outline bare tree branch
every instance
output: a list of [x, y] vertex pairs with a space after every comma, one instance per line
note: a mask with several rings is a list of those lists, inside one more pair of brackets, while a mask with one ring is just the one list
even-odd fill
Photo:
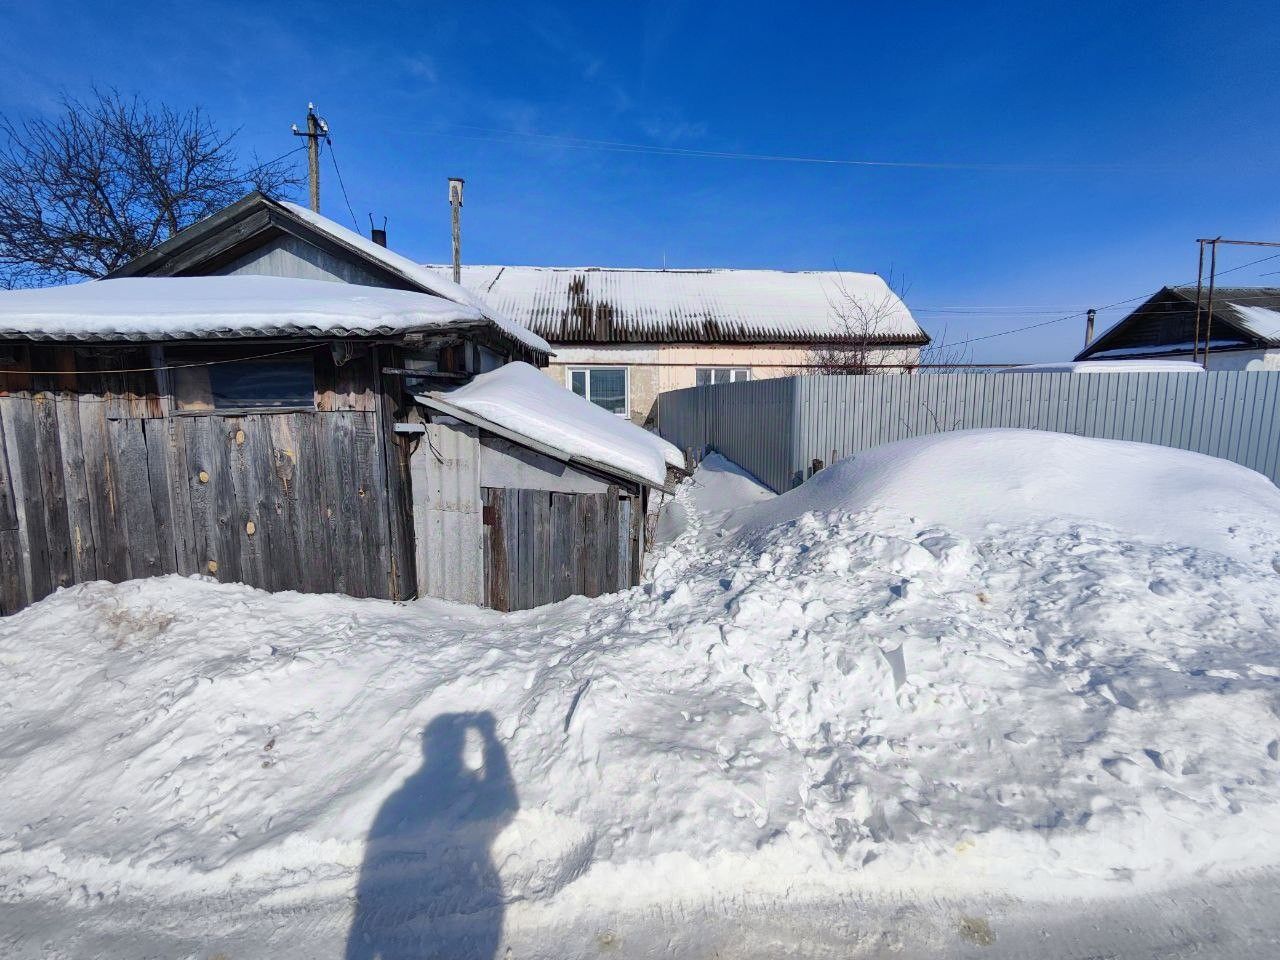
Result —
[[96, 91], [87, 102], [64, 97], [60, 116], [18, 122], [0, 115], [0, 287], [36, 286], [104, 276], [189, 225], [256, 189], [272, 196], [287, 195], [302, 182], [288, 156], [264, 163], [256, 157], [242, 163], [234, 147], [236, 132], [219, 132], [198, 107], [182, 112], [110, 90]]
[[885, 336], [893, 332], [893, 324], [905, 294], [905, 284], [891, 274], [885, 278], [886, 288], [884, 295], [868, 297], [855, 294], [838, 278], [836, 294], [828, 298], [836, 331], [834, 337], [811, 347], [806, 358], [808, 365], [820, 374], [864, 375], [877, 372], [881, 364], [878, 358]]

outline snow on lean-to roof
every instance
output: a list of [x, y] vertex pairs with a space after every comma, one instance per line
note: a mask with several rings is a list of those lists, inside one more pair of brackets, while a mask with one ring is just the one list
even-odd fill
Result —
[[311, 226], [350, 246], [438, 296], [474, 307], [501, 329], [533, 349], [543, 352], [552, 352], [549, 344], [541, 337], [480, 297], [436, 271], [425, 267], [305, 207], [282, 200], [281, 205]]
[[1148, 359], [1132, 359], [1128, 360], [1046, 362], [1023, 365], [1001, 369], [999, 373], [1075, 373], [1079, 374], [1135, 372], [1146, 373], [1203, 373], [1204, 369], [1201, 365], [1192, 361]]
[[240, 275], [235, 276], [119, 278], [65, 286], [0, 292], [0, 336], [47, 340], [153, 340], [177, 338], [230, 338], [299, 335], [328, 336], [388, 336], [460, 324], [484, 323], [482, 313], [473, 306], [422, 293], [317, 280]]
[[657, 486], [665, 486], [667, 465], [684, 469], [684, 457], [674, 445], [571, 392], [528, 364], [515, 362], [478, 376], [467, 384], [452, 391], [428, 394], [420, 398], [425, 403], [439, 398], [451, 406], [565, 454], [568, 459], [576, 458], [619, 469]]
[[[590, 267], [462, 266], [462, 284], [552, 342], [812, 342], [849, 332], [841, 318], [851, 297], [874, 316], [872, 336], [885, 343], [922, 343], [928, 340], [907, 307], [879, 275], [853, 272], [716, 269], [658, 270]], [[433, 267], [441, 276], [449, 267]]]

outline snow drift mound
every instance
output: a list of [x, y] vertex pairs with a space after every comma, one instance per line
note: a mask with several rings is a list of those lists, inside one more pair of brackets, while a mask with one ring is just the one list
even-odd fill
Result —
[[[215, 943], [228, 911], [279, 908], [272, 930], [329, 909], [339, 947], [359, 889], [356, 930], [377, 940], [379, 924], [435, 924], [490, 915], [503, 902], [508, 943], [540, 927], [652, 905], [751, 897], [786, 905], [852, 888], [1007, 891], [1124, 889], [1280, 862], [1271, 838], [1280, 808], [1280, 577], [1270, 564], [1245, 563], [1205, 545], [1261, 556], [1274, 545], [1280, 510], [1248, 471], [1155, 448], [1007, 432], [916, 441], [833, 467], [794, 493], [744, 510], [755, 529], [748, 537], [710, 537], [695, 523], [658, 558], [652, 584], [625, 593], [506, 616], [428, 601], [408, 605], [261, 591], [177, 577], [67, 589], [0, 624], [0, 896], [12, 903], [48, 901], [95, 924], [116, 904], [165, 901], [159, 916]], [[1153, 488], [1181, 496], [1176, 460], [1200, 488], [1253, 518], [1177, 528], [1182, 542], [1151, 542], [1128, 533], [1154, 517]], [[179, 903], [201, 897], [218, 902], [222, 920]], [[1104, 520], [1071, 518], [1105, 498]], [[678, 495], [691, 515], [700, 515], [687, 484]], [[1100, 491], [1101, 461], [1119, 465]]]
[[1057, 519], [1107, 525], [1131, 537], [1201, 547], [1241, 556], [1249, 554], [1258, 533], [1275, 534], [1280, 508], [1280, 490], [1264, 476], [1232, 462], [1192, 452], [1145, 444], [1020, 429], [983, 429], [936, 434], [888, 444], [839, 461], [795, 490], [737, 519], [749, 529], [761, 530], [812, 511], [885, 509], [972, 535], [1026, 522], [1043, 524]]

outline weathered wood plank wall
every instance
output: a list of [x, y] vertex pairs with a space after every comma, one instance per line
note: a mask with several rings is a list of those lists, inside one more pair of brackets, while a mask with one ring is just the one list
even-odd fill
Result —
[[63, 586], [96, 579], [115, 581], [169, 573], [202, 574], [272, 590], [333, 591], [364, 597], [401, 598], [412, 594], [412, 531], [407, 530], [407, 460], [385, 424], [394, 414], [376, 389], [377, 352], [339, 367], [317, 363], [317, 412], [162, 417], [162, 398], [128, 374], [101, 378], [91, 394], [83, 381], [73, 391], [56, 379], [10, 370], [0, 375], [0, 614], [12, 613]]
[[634, 586], [639, 582], [639, 525], [642, 518], [638, 499], [613, 488], [604, 493], [565, 493], [545, 490], [483, 487], [484, 519], [485, 603], [492, 608], [505, 611], [527, 609], [578, 595], [592, 597]]

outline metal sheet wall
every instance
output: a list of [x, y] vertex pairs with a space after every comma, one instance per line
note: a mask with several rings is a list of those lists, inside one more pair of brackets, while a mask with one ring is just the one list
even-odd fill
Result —
[[663, 394], [659, 397], [661, 434], [684, 449], [714, 448], [744, 467], [777, 492], [790, 489], [809, 475], [814, 458], [826, 464], [883, 443], [946, 430], [994, 427], [1018, 427], [1159, 444], [1208, 454], [1241, 463], [1280, 483], [1280, 372], [1233, 372], [1198, 375], [1173, 373], [1047, 374], [1040, 373], [927, 375], [907, 377], [845, 376], [787, 378], [698, 387]]

